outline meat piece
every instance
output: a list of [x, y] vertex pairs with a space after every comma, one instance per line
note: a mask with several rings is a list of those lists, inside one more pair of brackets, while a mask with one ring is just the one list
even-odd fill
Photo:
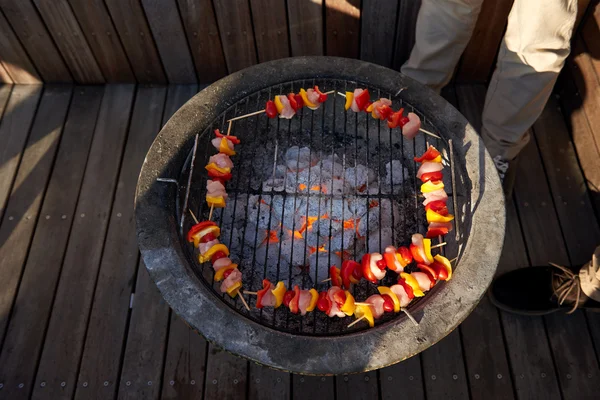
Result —
[[402, 128], [402, 133], [405, 137], [409, 139], [413, 139], [418, 133], [421, 126], [421, 122], [419, 116], [414, 113], [410, 112], [409, 111], [408, 116], [409, 122], [405, 124]]
[[377, 117], [375, 118], [380, 118], [380, 115], [377, 109], [377, 107], [379, 107], [383, 105], [391, 106], [392, 105], [392, 101], [389, 99], [385, 98], [381, 98], [379, 99], [373, 103], [373, 114]]
[[352, 111], [356, 112], [360, 112], [360, 110], [356, 102], [356, 98], [359, 94], [363, 92], [364, 89], [355, 89], [354, 92], [353, 100], [351, 106]]
[[319, 95], [315, 90], [311, 88], [306, 90], [308, 100], [313, 104], [316, 106], [314, 107], [309, 107], [310, 109], [315, 110], [319, 108], [321, 104], [319, 100], [320, 96]]
[[[385, 248], [386, 257], [388, 257], [387, 254], [389, 254], [393, 256], [393, 266], [391, 269], [389, 266], [389, 262], [388, 264], [388, 268], [398, 273], [402, 272], [404, 270], [402, 266], [398, 260], [397, 259], [396, 255], [397, 251], [395, 247], [392, 245], [390, 245]], [[387, 262], [388, 258], [386, 258]]]
[[215, 272], [220, 270], [221, 269], [227, 267], [232, 264], [231, 260], [229, 258], [225, 257], [217, 260], [213, 263], [213, 267], [215, 271]]
[[332, 286], [327, 292], [327, 294], [332, 306], [330, 311], [328, 314], [329, 317], [333, 317], [336, 316], [340, 318], [342, 318], [346, 316], [339, 308], [339, 307], [336, 302], [334, 297], [335, 293], [342, 290], [338, 287]]
[[383, 256], [379, 253], [371, 253], [370, 262], [370, 270], [377, 280], [380, 280], [384, 278], [386, 274], [386, 269], [382, 270], [377, 266], [377, 262], [383, 260]]
[[370, 304], [370, 307], [373, 314], [373, 317], [376, 319], [380, 318], [384, 313], [384, 306], [383, 308], [384, 301], [383, 297], [380, 295], [376, 294], [369, 297], [365, 300], [365, 302]]
[[397, 284], [392, 286], [391, 285], [390, 289], [398, 298], [400, 303], [400, 307], [404, 308], [405, 307], [411, 302], [411, 300], [402, 285]]
[[306, 315], [307, 311], [307, 307], [309, 306], [312, 299], [312, 297], [311, 293], [307, 290], [301, 290], [299, 296], [299, 300], [298, 307], [302, 316]]
[[301, 170], [315, 164], [317, 160], [316, 159], [316, 155], [312, 154], [310, 148], [306, 147], [299, 148], [298, 146], [294, 146], [289, 148], [286, 152], [284, 157], [287, 168], [292, 171], [296, 171]]
[[423, 193], [424, 197], [425, 195], [425, 199], [423, 202], [423, 206], [425, 206], [431, 202], [439, 200], [447, 200], [448, 198], [447, 194], [444, 189], [440, 189], [435, 191], [427, 193]]
[[276, 96], [282, 104], [283, 108], [279, 116], [281, 118], [290, 119], [295, 115], [295, 111], [291, 106], [287, 97], [283, 95], [278, 95], [280, 96]]
[[228, 196], [225, 190], [225, 188], [223, 184], [219, 181], [207, 180], [207, 186], [206, 184], [207, 192], [207, 196], [216, 197], [220, 197], [222, 196], [226, 200]]
[[423, 292], [430, 290], [431, 286], [431, 281], [429, 277], [426, 273], [422, 272], [414, 272], [410, 274], [418, 281], [419, 287]]
[[213, 163], [218, 166], [216, 167], [223, 168], [233, 168], [234, 166], [229, 156], [223, 153], [219, 153], [215, 155], [214, 155], [209, 158], [209, 164]]
[[220, 291], [224, 293], [231, 287], [238, 282], [242, 282], [242, 272], [237, 269], [233, 269], [231, 273], [229, 275], [222, 283], [220, 287]]
[[204, 254], [213, 246], [220, 243], [218, 239], [214, 239], [214, 240], [204, 243], [200, 243], [199, 246], [199, 250], [200, 254]]
[[274, 285], [272, 283], [269, 290], [264, 294], [264, 295], [261, 301], [261, 304], [265, 307], [274, 307], [276, 304], [276, 300], [275, 295], [270, 291], [274, 289]]
[[418, 171], [417, 172], [417, 178], [419, 178], [420, 179], [423, 174], [428, 173], [440, 171], [443, 169], [443, 165], [440, 163], [428, 161], [427, 161], [423, 163], [422, 163]]
[[234, 150], [234, 144], [229, 139], [225, 138], [220, 138], [218, 137], [211, 140], [211, 144], [218, 150], [220, 151], [220, 147], [223, 140], [224, 140], [227, 146], [230, 150]]
[[430, 264], [425, 253], [423, 241], [424, 239], [423, 235], [418, 233], [412, 235], [411, 240], [412, 244], [416, 246], [418, 248], [419, 254], [425, 264]]

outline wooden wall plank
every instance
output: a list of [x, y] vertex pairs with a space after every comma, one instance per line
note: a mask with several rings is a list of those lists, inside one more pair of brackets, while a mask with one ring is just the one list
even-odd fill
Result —
[[[71, 104], [55, 163], [40, 214], [17, 295], [0, 358], [0, 381], [5, 384], [2, 394], [3, 398], [27, 398], [32, 390], [32, 383], [57, 282], [61, 269], [62, 262], [88, 157], [94, 129], [103, 91], [100, 87], [76, 88]], [[18, 387], [22, 382], [23, 388]]]
[[420, 355], [416, 355], [407, 360], [399, 363], [379, 370], [380, 378], [381, 400], [394, 400], [400, 398], [405, 398], [415, 400], [425, 400], [425, 395], [422, 375], [421, 372], [421, 362]]
[[234, 3], [224, 0], [213, 0], [214, 5], [224, 52], [229, 73], [235, 72], [242, 69], [257, 63], [256, 52], [250, 10], [248, 2], [244, 1], [239, 1]]
[[72, 82], [72, 77], [67, 67], [38, 14], [33, 3], [29, 0], [18, 1], [8, 0], [0, 0], [0, 7], [21, 42], [32, 60], [44, 82]]
[[71, 9], [66, 0], [57, 0], [50, 2], [43, 0], [34, 0], [39, 12], [70, 70], [75, 80], [80, 83], [104, 83], [104, 78], [102, 73]]
[[421, 0], [400, 0], [399, 5], [399, 9], [398, 20], [396, 28], [396, 37], [393, 62], [393, 68], [397, 70], [407, 61], [409, 57], [415, 42], [415, 30], [417, 17], [421, 4]]
[[[113, 204], [92, 307], [75, 394], [76, 398], [88, 399], [94, 397], [99, 399], [109, 398], [114, 395], [119, 376], [121, 357], [129, 314], [129, 304], [138, 262], [138, 250], [135, 229], [133, 202], [139, 172], [147, 151], [158, 131], [166, 93], [166, 88], [140, 87], [137, 92], [133, 113], [137, 117], [131, 121], [117, 188]], [[105, 381], [109, 382], [110, 386], [104, 386]], [[113, 310], [108, 316], [106, 310]]]
[[213, 344], [209, 344], [204, 394], [206, 399], [238, 399], [243, 400], [247, 398], [246, 386], [247, 380], [248, 362], [244, 359], [238, 357], [219, 348]]
[[[597, 79], [600, 79], [600, 6], [600, 2], [596, 0], [594, 4], [590, 5], [590, 11], [588, 16], [584, 22], [581, 30], [581, 34], [574, 42], [573, 52], [576, 64], [583, 64], [583, 59], [589, 60], [595, 72]], [[590, 89], [597, 91], [598, 85], [589, 83]], [[579, 84], [581, 92], [584, 92]], [[580, 68], [585, 68], [584, 66], [580, 65]], [[587, 82], [594, 82], [591, 79]], [[582, 74], [588, 70], [586, 69]]]
[[136, 78], [139, 83], [166, 83], [166, 78], [163, 69], [162, 64], [150, 31], [146, 18], [139, 0], [104, 0], [127, 55]]
[[[363, 0], [361, 19], [361, 38], [360, 59], [389, 67], [392, 65], [394, 48], [393, 43], [396, 32], [396, 27], [398, 6], [399, 2], [396, 0]], [[401, 38], [405, 40], [408, 38]]]
[[[263, 62], [288, 57], [290, 56], [290, 45], [288, 33], [288, 28], [285, 3], [279, 0], [250, 0], [254, 30], [259, 62]], [[310, 6], [308, 3], [304, 6]]]
[[15, 34], [2, 13], [0, 11], [0, 60], [4, 68], [9, 76], [11, 81], [20, 84], [25, 84], [40, 83], [41, 79], [32, 63]]
[[[146, 399], [158, 398], [161, 394], [160, 390], [166, 351], [169, 325], [169, 308], [148, 273], [143, 263], [140, 260], [128, 334], [119, 387], [119, 398]], [[170, 86], [162, 117], [162, 126], [196, 91], [196, 86]], [[146, 119], [147, 111], [141, 110], [132, 117], [132, 121], [139, 119]], [[161, 125], [159, 119], [151, 131], [157, 133]]]
[[336, 378], [329, 376], [325, 377], [311, 376], [305, 376], [294, 374], [292, 376], [292, 392], [294, 400], [317, 399], [335, 399], [335, 382]]
[[249, 362], [249, 365], [248, 400], [264, 400], [279, 399], [283, 400], [290, 399], [291, 381], [291, 374], [286, 372], [275, 370], [268, 367]]
[[[42, 90], [41, 85], [31, 85], [23, 86], [19, 85], [14, 87], [4, 109], [2, 121], [0, 121], [0, 143], [4, 143], [0, 150], [0, 218], [2, 218], [8, 198], [18, 166], [21, 160], [22, 152], [29, 135], [30, 128], [32, 124]], [[2, 92], [5, 96], [9, 86], [3, 86]]]
[[5, 84], [12, 84], [13, 82], [12, 78], [10, 76], [6, 70], [0, 59], [0, 83]]
[[71, 8], [76, 17], [80, 27], [91, 49], [107, 83], [112, 83], [135, 82], [135, 78], [124, 50], [105, 4], [102, 0], [68, 0]]
[[134, 90], [133, 85], [106, 86], [98, 117], [85, 174], [70, 235], [54, 300], [35, 379], [32, 399], [72, 399], [75, 387], [78, 367], [80, 360], [106, 232], [111, 204], [115, 188], [125, 140]]
[[178, 0], [181, 17], [187, 36], [196, 70], [199, 83], [211, 83], [216, 80], [221, 78], [227, 74], [227, 69], [213, 5], [211, 0]]
[[175, 0], [142, 0], [142, 4], [155, 42], [162, 60], [169, 83], [193, 83], [197, 82], [196, 75], [189, 48]]
[[470, 40], [463, 54], [455, 77], [458, 82], [486, 82], [491, 75], [494, 65], [499, 47], [504, 34], [508, 16], [512, 7], [513, 0], [484, 0], [481, 11]]
[[0, 84], [0, 127], [2, 122], [2, 118], [10, 97], [10, 95], [14, 86], [10, 84]]
[[355, 374], [339, 376], [336, 377], [336, 397], [344, 399], [349, 399], [366, 400], [379, 398], [379, 393], [377, 371], [370, 371], [370, 372]]
[[323, 12], [323, 0], [314, 0], [307, 2], [304, 0], [287, 0], [291, 50], [292, 56], [324, 55]]
[[325, 15], [326, 37], [325, 41], [326, 47], [326, 55], [354, 58], [359, 58], [360, 36], [360, 19], [361, 15], [360, 0], [325, 0]]

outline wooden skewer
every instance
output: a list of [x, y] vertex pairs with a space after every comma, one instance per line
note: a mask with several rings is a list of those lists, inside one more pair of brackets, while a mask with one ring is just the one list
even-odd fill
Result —
[[419, 324], [409, 312], [404, 308], [402, 308], [401, 311], [403, 311], [407, 316], [413, 323], [416, 326], [420, 325]]
[[442, 247], [446, 245], [447, 243], [445, 242], [443, 242], [436, 245], [432, 246], [431, 245], [431, 249]]
[[199, 222], [195, 215], [191, 210], [192, 209], [188, 209], [188, 210], [190, 213], [192, 217], [196, 224], [200, 223]]
[[332, 94], [336, 92], [335, 90], [332, 90], [328, 92], [323, 93], [326, 95]]
[[360, 302], [356, 302], [353, 304], [360, 306], [371, 306], [371, 304], [370, 303]]
[[333, 280], [331, 278], [327, 278], [327, 279], [321, 281], [321, 283], [327, 282]]
[[419, 130], [427, 135], [431, 136], [438, 139], [441, 139], [441, 137], [431, 132], [421, 128], [419, 128]]
[[346, 98], [346, 95], [344, 93], [338, 92], [337, 93], [337, 94], [345, 98]]
[[242, 301], [245, 307], [249, 312], [250, 310], [250, 309], [244, 297], [243, 298], [243, 294], [241, 292], [237, 294], [239, 295], [241, 301]]
[[210, 209], [209, 217], [208, 220], [210, 221], [212, 218], [213, 213], [214, 209], [214, 205], [212, 205]]
[[244, 294], [251, 295], [255, 295], [259, 294], [257, 292], [247, 291], [243, 291]]
[[457, 257], [456, 257], [452, 259], [451, 258], [450, 263], [454, 262], [459, 258]]
[[227, 136], [229, 136], [231, 132], [232, 126], [232, 120], [230, 120], [229, 123], [227, 133], [226, 137]]
[[364, 314], [363, 316], [362, 316], [353, 322], [348, 325], [347, 328], [349, 328], [356, 324], [365, 318]]
[[230, 122], [242, 119], [256, 115], [266, 112], [266, 110], [264, 109], [262, 110], [261, 110], [251, 113], [229, 119], [227, 122]]

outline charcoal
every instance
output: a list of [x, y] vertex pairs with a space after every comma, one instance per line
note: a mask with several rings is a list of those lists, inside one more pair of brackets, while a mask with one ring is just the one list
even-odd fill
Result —
[[348, 210], [351, 212], [347, 218], [345, 215], [345, 219], [353, 219], [349, 216], [353, 216], [353, 218], [360, 218], [365, 215], [368, 211], [368, 202], [365, 198], [355, 197], [349, 197], [347, 200], [348, 206]]
[[354, 229], [345, 229], [340, 231], [336, 234], [331, 236], [331, 240], [326, 242], [326, 249], [331, 252], [337, 252], [348, 249], [352, 249], [353, 243], [356, 235]]
[[352, 189], [343, 179], [328, 179], [323, 181], [320, 186], [323, 188], [322, 191], [327, 194], [340, 196], [351, 192]]
[[388, 199], [381, 199], [380, 201], [379, 208], [381, 216], [381, 228], [393, 228], [393, 225], [397, 225], [400, 220], [400, 212], [398, 203], [396, 201]]
[[281, 165], [281, 164], [276, 166], [273, 176], [273, 178], [285, 178], [287, 172], [287, 168], [285, 165]]
[[370, 183], [374, 182], [376, 179], [376, 175], [373, 170], [361, 164], [360, 164], [355, 167], [347, 168], [345, 175], [345, 180], [352, 188], [356, 189], [360, 189]]
[[381, 231], [370, 232], [368, 239], [367, 249], [369, 253], [377, 252], [382, 253], [388, 245], [394, 245], [392, 238], [392, 230], [389, 228], [382, 228]]
[[404, 176], [408, 176], [408, 169], [404, 168], [400, 160], [393, 160], [386, 164], [386, 176], [385, 183], [388, 185], [402, 185]]
[[305, 259], [306, 247], [304, 239], [293, 238], [289, 238], [281, 241], [280, 248], [281, 252], [280, 257], [287, 265], [297, 266], [305, 264]]
[[360, 236], [367, 236], [367, 231], [372, 232], [378, 230], [380, 225], [380, 212], [379, 207], [373, 207], [368, 211], [367, 215], [360, 220], [357, 231]]
[[304, 147], [300, 148], [298, 146], [294, 146], [289, 148], [286, 152], [284, 157], [287, 168], [292, 171], [296, 171], [304, 169], [316, 162], [316, 155], [311, 153], [311, 151], [308, 147]]
[[306, 240], [306, 243], [308, 247], [312, 247], [316, 248], [322, 246], [325, 242], [325, 240], [323, 236], [318, 234], [319, 233], [314, 225], [313, 226], [313, 227], [306, 230], [303, 234]]
[[321, 160], [319, 164], [322, 177], [323, 181], [329, 180], [333, 178], [337, 178], [339, 179], [343, 178], [344, 172], [343, 165], [338, 162], [331, 160], [331, 156], [327, 159]]
[[[333, 265], [340, 267], [342, 262], [340, 257], [335, 254], [327, 252], [321, 252], [319, 251], [312, 254], [308, 257], [309, 275], [313, 281], [313, 283], [318, 283], [322, 282], [324, 280], [329, 278], [329, 267]], [[316, 276], [316, 282], [315, 281], [315, 274]]]
[[262, 190], [267, 192], [272, 191], [283, 191], [285, 188], [285, 179], [283, 178], [271, 178], [263, 182], [262, 186]]
[[331, 219], [321, 219], [313, 224], [313, 229], [317, 231], [320, 235], [324, 237], [328, 237], [331, 231], [332, 236], [338, 233], [342, 228], [342, 223], [339, 221]]
[[299, 229], [300, 227], [294, 228], [294, 219], [296, 215], [295, 210], [306, 210], [305, 200], [302, 198], [289, 196], [284, 199], [280, 196], [275, 196], [272, 206], [273, 213], [276, 215], [278, 220], [282, 223], [285, 228], [290, 230]]
[[341, 198], [333, 198], [329, 200], [330, 207], [328, 211], [330, 218], [337, 220], [348, 219], [353, 213], [349, 210], [348, 206], [348, 202]]
[[257, 226], [253, 223], [248, 223], [245, 229], [244, 234], [244, 240], [248, 247], [253, 248], [251, 247], [259, 246], [266, 239], [267, 235], [267, 229], [257, 229]]

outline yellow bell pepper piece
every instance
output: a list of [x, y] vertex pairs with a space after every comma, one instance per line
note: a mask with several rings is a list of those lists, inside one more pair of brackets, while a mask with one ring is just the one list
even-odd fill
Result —
[[231, 172], [231, 168], [227, 167], [222, 168], [217, 166], [215, 163], [209, 163], [209, 164], [205, 166], [205, 168], [207, 171], [212, 169], [222, 173], [229, 173]]
[[346, 92], [346, 96], [345, 109], [346, 110], [350, 109], [351, 106], [354, 98], [354, 96], [353, 92]]
[[284, 106], [280, 99], [280, 98], [279, 94], [278, 96], [275, 96], [274, 102], [278, 113], [279, 113], [280, 115], [284, 108]]
[[415, 278], [411, 275], [407, 273], [402, 272], [400, 275], [413, 290], [413, 293], [415, 297], [422, 297], [425, 295], [424, 294], [421, 290], [419, 285]]
[[394, 304], [394, 312], [399, 312], [400, 310], [400, 302], [398, 298], [394, 292], [388, 287], [384, 286], [380, 286], [379, 285], [378, 290], [381, 295], [386, 295], [390, 296]]
[[439, 254], [434, 257], [435, 261], [436, 261], [441, 264], [446, 268], [448, 275], [447, 281], [451, 279], [452, 275], [452, 267], [450, 262], [447, 258]]
[[449, 215], [444, 216], [430, 209], [426, 211], [426, 218], [429, 223], [434, 222], [449, 222], [453, 220], [454, 216], [449, 214]]
[[427, 181], [421, 185], [421, 192], [423, 193], [427, 193], [435, 191], [440, 189], [444, 189], [444, 183], [441, 181], [434, 182], [430, 181]]
[[209, 206], [211, 207], [220, 208], [224, 208], [226, 203], [224, 197], [220, 196], [218, 197], [206, 196], [206, 200]]
[[431, 162], [442, 163], [442, 157], [443, 156], [439, 155], [437, 157], [430, 161]]
[[364, 319], [368, 321], [370, 327], [374, 327], [374, 319], [370, 306], [362, 305], [358, 305], [360, 306], [356, 306], [356, 308], [354, 312], [354, 314], [357, 319], [363, 317], [364, 315]]
[[229, 288], [228, 287], [227, 292], [233, 299], [238, 294], [239, 290], [242, 286], [242, 282], [237, 282]]
[[226, 256], [229, 256], [229, 249], [224, 244], [218, 243], [209, 248], [206, 253], [202, 254], [199, 255], [199, 262], [202, 263], [209, 261], [216, 252], [220, 251], [224, 252]]
[[[372, 112], [374, 109], [374, 103], [372, 103], [364, 110], [367, 112]], [[373, 117], [375, 118], [374, 115]]]
[[319, 295], [315, 288], [311, 288], [309, 292], [310, 293], [312, 297], [310, 302], [307, 308], [306, 309], [307, 312], [309, 312], [313, 311], [316, 307]]
[[432, 263], [434, 259], [431, 252], [431, 239], [424, 238], [423, 241], [423, 246], [424, 252], [428, 262], [427, 264], [431, 264]]
[[238, 264], [233, 264], [232, 262], [232, 264], [217, 271], [216, 272], [214, 276], [214, 280], [218, 282], [222, 280], [223, 280], [223, 276], [226, 271], [236, 269], [238, 266]]
[[301, 89], [300, 91], [300, 95], [305, 105], [311, 109], [313, 109], [313, 110], [318, 108], [318, 105], [317, 105], [313, 103], [308, 100], [307, 91], [306, 93], [305, 89]]
[[214, 237], [219, 237], [220, 233], [220, 228], [217, 226], [210, 226], [198, 232], [192, 236], [194, 240], [194, 245], [196, 248], [199, 247], [199, 242], [202, 237], [209, 233], [213, 233]]
[[353, 315], [356, 308], [355, 304], [355, 300], [351, 293], [349, 291], [345, 291], [346, 296], [346, 300], [345, 302], [340, 309], [343, 312], [347, 315], [349, 316]]
[[275, 297], [276, 301], [275, 308], [278, 308], [283, 302], [283, 298], [287, 290], [284, 283], [281, 281], [279, 281], [274, 289], [270, 290]]
[[230, 149], [227, 143], [227, 139], [226, 138], [222, 138], [219, 147], [219, 152], [228, 155], [235, 155], [236, 153], [234, 150]]

